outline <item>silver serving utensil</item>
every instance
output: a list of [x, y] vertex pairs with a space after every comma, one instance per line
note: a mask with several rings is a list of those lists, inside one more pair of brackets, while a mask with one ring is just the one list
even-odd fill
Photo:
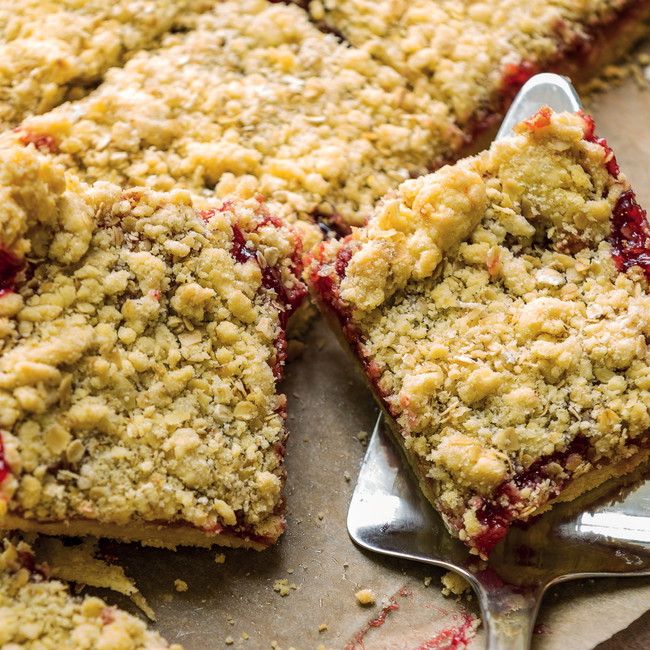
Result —
[[[641, 468], [623, 480], [614, 479], [574, 501], [556, 506], [524, 529], [512, 527], [505, 539], [495, 547], [488, 562], [481, 561], [447, 531], [441, 519], [422, 494], [399, 448], [389, 437], [388, 428], [381, 415], [369, 442], [349, 509], [346, 525], [353, 542], [368, 550], [435, 565], [457, 572], [469, 581], [478, 595], [486, 630], [488, 650], [524, 650], [530, 646], [534, 623], [543, 594], [549, 586], [570, 579], [605, 576], [650, 575], [650, 482], [643, 482], [650, 474], [648, 467]], [[581, 103], [567, 79], [551, 74], [541, 74], [534, 77], [523, 87], [505, 118], [496, 138], [505, 137], [518, 122], [532, 115], [545, 103], [555, 110], [580, 110]]]

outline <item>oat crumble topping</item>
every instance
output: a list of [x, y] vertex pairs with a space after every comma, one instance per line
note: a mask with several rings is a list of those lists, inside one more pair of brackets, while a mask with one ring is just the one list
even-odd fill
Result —
[[451, 0], [313, 0], [310, 5], [311, 16], [337, 30], [351, 43], [407, 76], [415, 86], [450, 107], [459, 125], [466, 125], [482, 109], [501, 108], [501, 96], [506, 82], [527, 66], [539, 71], [557, 62], [558, 54], [564, 50], [573, 50], [590, 43], [592, 27], [613, 21], [626, 10], [641, 10], [641, 4], [625, 0], [591, 0], [587, 2], [570, 2], [558, 0], [531, 3], [524, 0], [483, 0], [464, 2]]
[[160, 193], [140, 187], [125, 191], [109, 183], [84, 184], [29, 148], [0, 149], [0, 439], [3, 449], [0, 494], [0, 526], [81, 520], [106, 524], [105, 535], [120, 537], [122, 525], [136, 528], [144, 523], [197, 528], [216, 542], [268, 545], [282, 532], [281, 501], [285, 398], [274, 389], [284, 364], [286, 319], [305, 293], [296, 275], [301, 242], [296, 232], [271, 215], [258, 198], [228, 200], [209, 212], [196, 212], [187, 191]]
[[57, 580], [48, 580], [45, 575], [46, 567], [35, 567], [31, 550], [23, 541], [15, 545], [4, 539], [4, 547], [0, 555], [0, 645], [4, 648], [23, 648], [27, 650], [114, 650], [118, 648], [128, 648], [132, 650], [183, 650], [177, 643], [171, 646], [156, 632], [149, 631], [141, 620], [115, 607], [109, 606], [98, 597], [71, 597], [67, 585]]
[[44, 113], [66, 99], [78, 97], [88, 92], [88, 88], [100, 81], [109, 68], [123, 63], [130, 53], [152, 46], [161, 35], [172, 27], [175, 17], [191, 8], [199, 8], [202, 0], [120, 0], [109, 2], [101, 0], [58, 0], [46, 2], [42, 0], [1, 0], [0, 5], [0, 106], [0, 129], [13, 127], [30, 114]]
[[[353, 349], [363, 362], [380, 398], [396, 421], [408, 453], [450, 526], [463, 538], [483, 535], [490, 523], [486, 504], [492, 499], [511, 510], [508, 516], [525, 518], [572, 480], [608, 462], [612, 466], [637, 452], [650, 426], [650, 359], [646, 343], [650, 330], [650, 302], [644, 270], [631, 263], [616, 268], [612, 219], [632, 194], [607, 145], [592, 135], [593, 122], [581, 115], [555, 114], [546, 109], [517, 128], [517, 136], [494, 144], [488, 152], [403, 184], [384, 198], [365, 228], [355, 229], [347, 240], [324, 244], [314, 253], [307, 276], [326, 313], [335, 312]], [[650, 230], [644, 217], [646, 255]], [[503, 493], [509, 481], [517, 495]]]
[[250, 193], [259, 191], [289, 218], [298, 212], [307, 220], [315, 213], [360, 224], [378, 198], [410, 176], [426, 173], [441, 154], [461, 141], [461, 134], [451, 123], [446, 106], [423, 93], [410, 91], [404, 77], [361, 50], [340, 43], [334, 35], [320, 32], [301, 8], [257, 0], [218, 2], [213, 12], [197, 19], [195, 29], [186, 34], [169, 34], [159, 49], [137, 54], [121, 69], [111, 70], [103, 84], [89, 98], [63, 105], [49, 114], [27, 120], [16, 137], [33, 139], [46, 136], [57, 160], [87, 181], [106, 180], [125, 185], [146, 185], [158, 190], [186, 187], [205, 197], [222, 196], [236, 189]]

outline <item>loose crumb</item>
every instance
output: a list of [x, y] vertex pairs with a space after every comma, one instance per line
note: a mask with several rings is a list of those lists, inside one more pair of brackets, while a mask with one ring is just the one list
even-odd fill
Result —
[[226, 560], [226, 555], [223, 553], [217, 553], [215, 557], [215, 562], [218, 564], [223, 564]]
[[425, 587], [429, 587], [432, 581], [432, 577], [430, 576], [426, 576], [424, 579], [424, 585]]
[[467, 592], [471, 593], [471, 586], [465, 578], [454, 572], [448, 572], [441, 577], [441, 580], [443, 587], [442, 592], [444, 596], [449, 596], [452, 594], [460, 596]]
[[360, 605], [371, 605], [375, 603], [376, 597], [374, 592], [370, 589], [361, 589], [355, 593], [355, 596]]
[[291, 590], [297, 590], [297, 586], [293, 583], [289, 584], [288, 579], [279, 579], [274, 582], [273, 587], [274, 591], [278, 592], [282, 597], [284, 597], [290, 594]]
[[287, 569], [287, 573], [289, 574], [293, 574], [294, 573], [294, 569], [290, 568], [292, 569]]
[[351, 480], [351, 476], [349, 472], [348, 471], [344, 471], [343, 476], [346, 482], [350, 482]]
[[357, 438], [362, 444], [365, 443], [368, 437], [368, 432], [362, 430], [357, 434]]
[[321, 633], [327, 630], [328, 628], [327, 624], [321, 624], [318, 628], [319, 633]]
[[242, 634], [241, 632], [241, 638], [244, 640], [249, 640], [250, 638], [250, 637], [247, 633], [243, 632]]
[[324, 514], [323, 512], [319, 512], [317, 515], [317, 516], [319, 520], [323, 520], [324, 516]]
[[184, 581], [180, 579], [175, 579], [174, 584], [176, 591], [181, 592], [186, 592], [188, 589], [188, 584]]
[[173, 594], [169, 593], [165, 593], [167, 594], [163, 594], [162, 598], [163, 602], [168, 603], [172, 602], [173, 598]]
[[228, 645], [232, 645], [234, 642], [234, 640], [232, 636], [227, 636], [224, 640], [225, 644]]

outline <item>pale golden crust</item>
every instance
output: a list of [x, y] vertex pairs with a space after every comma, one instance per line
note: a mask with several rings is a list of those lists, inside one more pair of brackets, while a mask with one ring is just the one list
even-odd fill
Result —
[[208, 214], [197, 214], [186, 191], [162, 194], [140, 188], [126, 191], [103, 182], [89, 187], [63, 172], [28, 147], [0, 151], [0, 185], [5, 199], [0, 209], [0, 244], [3, 250], [27, 261], [28, 268], [0, 298], [0, 433], [9, 474], [0, 484], [0, 504], [15, 521], [58, 522], [92, 520], [106, 534], [123, 538], [139, 522], [151, 522], [150, 537], [158, 539], [155, 528], [166, 524], [198, 528], [200, 540], [240, 537], [262, 547], [275, 539], [282, 530], [281, 499], [285, 398], [274, 391], [284, 360], [284, 325], [304, 290], [295, 276], [295, 260], [300, 248], [299, 235], [268, 214], [257, 198], [230, 201]]
[[34, 568], [31, 550], [27, 545], [21, 542], [15, 545], [5, 540], [3, 549], [0, 553], [0, 645], [4, 648], [23, 648], [27, 650], [113, 650], [117, 648], [128, 648], [132, 650], [183, 650], [177, 643], [171, 646], [156, 632], [149, 631], [141, 620], [117, 608], [109, 606], [102, 600], [96, 597], [71, 597], [67, 585], [57, 580], [48, 580], [40, 570]]
[[[408, 181], [381, 203], [365, 228], [355, 230], [347, 241], [327, 243], [318, 251], [308, 273], [316, 293], [343, 318], [375, 380], [377, 392], [396, 421], [414, 466], [431, 486], [430, 494], [464, 536], [478, 535], [485, 529], [468, 508], [473, 497], [489, 498], [495, 490], [541, 458], [570, 451], [573, 440], [589, 439], [589, 457], [570, 456], [546, 468], [549, 478], [521, 497], [517, 516], [526, 517], [553, 495], [554, 486], [570, 477], [572, 481], [602, 462], [615, 466], [639, 451], [634, 442], [650, 429], [649, 359], [645, 341], [650, 332], [650, 299], [645, 278], [637, 266], [622, 274], [614, 265], [609, 237], [612, 214], [622, 193], [630, 188], [622, 175], [614, 177], [606, 167], [610, 154], [602, 145], [584, 138], [591, 125], [581, 117], [562, 114], [521, 124], [517, 137], [494, 144], [489, 151], [426, 177]], [[334, 302], [322, 289], [322, 277], [333, 283]], [[342, 280], [335, 265], [348, 256]]]

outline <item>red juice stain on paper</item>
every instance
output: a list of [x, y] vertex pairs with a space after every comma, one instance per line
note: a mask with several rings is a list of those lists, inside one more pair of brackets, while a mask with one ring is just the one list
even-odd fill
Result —
[[[445, 648], [451, 650], [461, 650], [467, 647], [469, 643], [475, 636], [475, 632], [477, 620], [474, 616], [466, 612], [462, 612], [463, 622], [459, 625], [454, 626], [442, 631], [435, 637], [419, 646], [414, 650], [433, 650]], [[452, 617], [457, 620], [458, 616]]]
[[383, 607], [375, 618], [371, 620], [358, 632], [354, 636], [353, 640], [349, 642], [345, 647], [345, 650], [365, 650], [365, 646], [363, 640], [365, 636], [371, 627], [381, 627], [385, 622], [389, 612], [394, 610], [399, 609], [399, 605], [394, 598], [391, 598], [389, 604]]

